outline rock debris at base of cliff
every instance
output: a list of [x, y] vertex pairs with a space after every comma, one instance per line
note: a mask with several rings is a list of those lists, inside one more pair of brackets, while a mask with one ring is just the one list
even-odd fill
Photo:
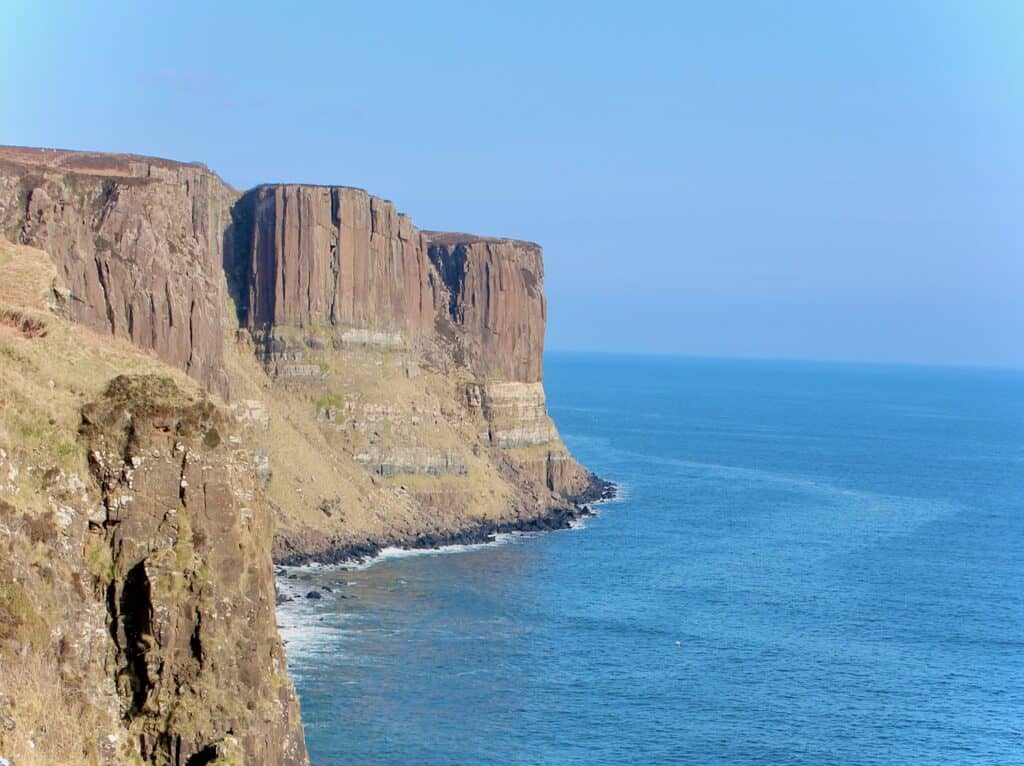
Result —
[[498, 531], [564, 527], [612, 489], [578, 464], [566, 450], [546, 409], [541, 377], [545, 310], [541, 248], [525, 242], [419, 230], [389, 202], [352, 188], [279, 184], [239, 193], [202, 165], [132, 156], [0, 147], [0, 547], [0, 754], [14, 763], [305, 764], [298, 710], [275, 625], [272, 563], [328, 562], [372, 554], [386, 545], [425, 546], [484, 539]]

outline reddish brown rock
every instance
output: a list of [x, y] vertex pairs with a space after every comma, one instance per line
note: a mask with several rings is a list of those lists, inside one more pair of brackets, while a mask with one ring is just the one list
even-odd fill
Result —
[[224, 333], [222, 255], [230, 208], [237, 194], [204, 166], [130, 156], [0, 147], [0, 229], [10, 240], [48, 251], [70, 292], [69, 308], [72, 318], [96, 330], [123, 337], [148, 350], [220, 393], [226, 391], [222, 365]]
[[354, 188], [289, 185], [262, 186], [241, 196], [203, 165], [131, 156], [0, 147], [0, 227], [10, 240], [47, 250], [71, 292], [71, 316], [89, 327], [132, 340], [221, 393], [227, 393], [222, 363], [222, 332], [234, 321], [224, 314], [225, 269], [242, 326], [263, 332], [277, 325], [337, 327], [400, 332], [414, 342], [442, 342], [452, 346], [457, 360], [481, 377], [528, 382], [541, 380], [545, 310], [541, 249], [532, 243], [417, 230], [391, 203]]
[[260, 187], [243, 197], [236, 210], [239, 246], [232, 265], [243, 324], [260, 331], [275, 325], [321, 325], [404, 332], [414, 338], [432, 330], [439, 289], [423, 256], [419, 233], [406, 217], [396, 212], [393, 204], [354, 188], [281, 185]]
[[471, 235], [425, 231], [424, 236], [430, 261], [436, 268], [448, 291], [447, 316], [457, 329], [461, 353], [467, 365], [480, 377], [523, 382], [540, 382], [542, 375], [543, 347], [546, 312], [545, 298], [542, 292], [543, 274], [542, 251], [537, 244], [513, 240], [475, 237]]
[[281, 185], [261, 187], [244, 196], [236, 208], [236, 237], [239, 245], [230, 268], [243, 324], [258, 332], [277, 325], [349, 327], [378, 331], [398, 331], [414, 342], [440, 341], [452, 346], [457, 359], [480, 377], [529, 382], [542, 379], [543, 336], [546, 317], [542, 288], [543, 268], [540, 247], [532, 243], [416, 230], [407, 217], [396, 212], [393, 204], [352, 188]]

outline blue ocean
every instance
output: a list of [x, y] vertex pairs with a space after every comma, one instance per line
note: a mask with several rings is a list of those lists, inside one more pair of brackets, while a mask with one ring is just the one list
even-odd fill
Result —
[[585, 465], [621, 486], [621, 495], [575, 529], [438, 553], [393, 555], [364, 568], [307, 570], [301, 575], [332, 588], [320, 601], [295, 600], [279, 612], [314, 765], [369, 764], [1024, 764], [1024, 372], [988, 370], [550, 353], [544, 374], [551, 412], [571, 450]]

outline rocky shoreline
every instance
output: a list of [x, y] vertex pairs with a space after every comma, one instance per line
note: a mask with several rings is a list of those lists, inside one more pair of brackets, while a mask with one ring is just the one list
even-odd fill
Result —
[[542, 532], [566, 529], [578, 520], [595, 515], [594, 504], [614, 499], [619, 489], [614, 483], [592, 475], [587, 487], [581, 492], [569, 498], [570, 504], [552, 509], [541, 515], [525, 519], [514, 519], [506, 521], [477, 523], [449, 532], [431, 532], [405, 538], [369, 539], [365, 541], [337, 546], [314, 554], [297, 552], [275, 557], [274, 563], [278, 566], [335, 565], [365, 562], [376, 557], [388, 547], [409, 550], [438, 549], [446, 546], [480, 544], [493, 542], [498, 534], [517, 532]]

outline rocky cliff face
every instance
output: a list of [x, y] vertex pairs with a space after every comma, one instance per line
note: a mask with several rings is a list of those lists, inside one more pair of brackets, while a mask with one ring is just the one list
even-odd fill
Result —
[[394, 205], [353, 188], [280, 185], [260, 187], [244, 196], [235, 210], [239, 244], [229, 268], [236, 291], [243, 326], [259, 331], [279, 325], [324, 326], [367, 329], [385, 333], [398, 331], [415, 338], [432, 331], [438, 290], [423, 258], [421, 236], [407, 217], [396, 212]]
[[235, 192], [202, 165], [120, 155], [0, 148], [0, 230], [11, 241], [40, 248], [49, 253], [70, 293], [71, 317], [91, 328], [133, 341], [221, 394], [225, 391], [223, 360], [224, 301], [222, 297], [222, 254]]
[[[35, 448], [41, 454], [90, 455], [90, 466], [73, 471], [90, 489], [67, 507], [79, 526], [63, 538], [50, 521], [17, 522], [26, 495], [8, 492], [11, 535], [19, 541], [10, 576], [29, 566], [35, 545], [62, 546], [45, 571], [0, 604], [0, 639], [9, 634], [61, 674], [71, 689], [85, 689], [100, 730], [110, 730], [120, 755], [149, 763], [198, 764], [243, 755], [247, 764], [303, 763], [295, 705], [273, 624], [270, 553], [282, 562], [335, 561], [373, 553], [384, 545], [426, 545], [482, 539], [499, 530], [556, 528], [570, 522], [610, 488], [572, 459], [547, 413], [541, 380], [545, 310], [541, 250], [531, 243], [418, 230], [393, 204], [353, 188], [270, 184], [239, 194], [203, 166], [137, 157], [0, 147], [0, 232], [16, 244], [0, 262], [0, 282], [23, 284], [27, 245], [47, 251], [61, 287], [46, 290], [46, 300], [88, 331], [89, 361], [51, 345], [55, 366], [39, 365], [36, 320], [18, 308], [0, 316], [0, 350], [32, 372], [0, 438], [22, 482], [28, 469], [47, 471], [45, 461], [25, 462], [23, 442], [44, 432], [13, 414], [26, 397], [45, 396], [46, 368], [68, 387], [59, 417], [37, 408], [42, 423], [77, 417]], [[40, 594], [77, 605], [71, 614], [39, 616], [47, 636], [72, 635], [75, 622], [88, 627], [87, 654], [54, 663], [63, 650], [4, 626], [2, 609]], [[161, 361], [187, 375], [176, 383], [180, 396], [149, 379], [116, 379], [119, 373], [168, 375]], [[115, 758], [100, 745], [84, 762]], [[9, 624], [37, 624], [23, 614]]]
[[540, 247], [532, 243], [439, 232], [427, 232], [424, 236], [428, 257], [439, 273], [448, 292], [447, 318], [457, 330], [457, 355], [480, 378], [537, 383], [541, 380], [546, 306], [542, 291], [543, 269]]
[[385, 344], [398, 333], [419, 346], [439, 341], [447, 343], [456, 360], [480, 377], [533, 383], [541, 381], [545, 314], [541, 249], [532, 243], [436, 232], [421, 232], [390, 203], [353, 188], [282, 185], [261, 187], [244, 196], [235, 209], [235, 249], [228, 267], [243, 326], [260, 333], [278, 326], [325, 327], [356, 330], [347, 336], [371, 340], [376, 335]]
[[110, 564], [99, 580], [104, 590], [120, 708], [145, 761], [184, 765], [236, 751], [249, 763], [302, 764], [306, 761], [295, 695], [287, 680], [283, 647], [277, 636], [274, 612], [275, 595], [270, 556], [273, 518], [261, 494], [250, 454], [238, 445], [231, 421], [208, 401], [184, 401], [171, 379], [154, 376], [118, 376], [109, 384], [100, 401], [83, 409], [82, 433], [103, 508], [93, 515], [87, 554]]
[[69, 324], [53, 313], [66, 293], [45, 253], [0, 242], [0, 477], [0, 753], [18, 766], [38, 764], [304, 764], [306, 760], [298, 709], [275, 624], [271, 547], [274, 519], [236, 421], [177, 372], [127, 346]]
[[[316, 418], [333, 466], [326, 474], [346, 473], [353, 458], [380, 490], [351, 502], [378, 507], [393, 522], [382, 524], [351, 509], [343, 525], [296, 510], [283, 514], [288, 545], [320, 556], [361, 547], [359, 541], [404, 544], [456, 534], [464, 527], [484, 528], [493, 523], [526, 524], [588, 496], [595, 482], [566, 452], [546, 411], [541, 380], [545, 311], [541, 249], [532, 243], [419, 230], [390, 203], [349, 187], [263, 186], [243, 196], [234, 209], [234, 249], [227, 268], [240, 323], [278, 391], [317, 402]], [[278, 474], [270, 483], [271, 494], [284, 505], [295, 491], [310, 492], [296, 477], [282, 488]], [[317, 478], [322, 503], [345, 493]]]

